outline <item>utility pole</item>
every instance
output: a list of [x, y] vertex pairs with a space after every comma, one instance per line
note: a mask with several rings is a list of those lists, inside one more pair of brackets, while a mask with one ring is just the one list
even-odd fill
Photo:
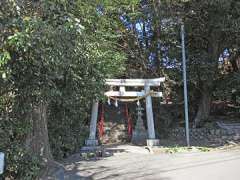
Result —
[[185, 34], [184, 25], [182, 22], [181, 27], [181, 39], [182, 55], [182, 59], [183, 73], [184, 89], [184, 101], [185, 117], [185, 123], [186, 135], [186, 139], [187, 145], [189, 148], [190, 144], [189, 129], [189, 125], [188, 108], [188, 100], [187, 89], [187, 85], [186, 68], [186, 60], [185, 43]]

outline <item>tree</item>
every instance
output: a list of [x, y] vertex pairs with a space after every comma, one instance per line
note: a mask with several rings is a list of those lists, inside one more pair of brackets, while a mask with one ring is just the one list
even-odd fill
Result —
[[[92, 100], [96, 98], [102, 98], [100, 94], [104, 89], [104, 79], [118, 74], [123, 68], [124, 54], [118, 49], [118, 35], [116, 31], [116, 20], [110, 20], [110, 15], [115, 12], [109, 6], [105, 9], [104, 14], [98, 10], [99, 6], [99, 2], [79, 1], [36, 1], [37, 5], [31, 1], [26, 2], [22, 1], [10, 1], [6, 0], [1, 6], [1, 49], [0, 53], [1, 61], [1, 97], [8, 97], [9, 101], [9, 109], [6, 109], [6, 102], [2, 103], [2, 113], [6, 111], [10, 119], [0, 123], [6, 134], [12, 133], [9, 128], [2, 123], [13, 123], [14, 131], [12, 135], [6, 138], [9, 143], [5, 143], [1, 144], [1, 148], [6, 152], [9, 160], [18, 155], [21, 147], [22, 155], [18, 157], [19, 161], [12, 161], [7, 168], [7, 176], [12, 176], [19, 179], [28, 177], [33, 180], [35, 175], [31, 172], [21, 171], [21, 165], [28, 155], [31, 157], [36, 157], [43, 162], [47, 163], [52, 160], [52, 154], [56, 157], [62, 157], [56, 147], [55, 141], [58, 142], [57, 146], [67, 153], [71, 152], [79, 148], [78, 140], [67, 140], [63, 138], [66, 134], [70, 134], [77, 139], [82, 132], [77, 131], [80, 134], [75, 135], [77, 128], [81, 129], [81, 125], [88, 116], [88, 107]], [[69, 128], [73, 128], [73, 132], [69, 131]], [[13, 172], [11, 167], [16, 167]], [[74, 147], [69, 149], [70, 145]], [[18, 128], [15, 123], [19, 124]]]
[[198, 110], [194, 122], [195, 126], [199, 126], [201, 122], [207, 119], [210, 113], [210, 106], [213, 89], [216, 87], [216, 83], [219, 77], [219, 58], [226, 48], [232, 49], [239, 48], [238, 39], [239, 41], [239, 33], [237, 25], [239, 25], [239, 16], [240, 11], [238, 10], [240, 5], [237, 1], [227, 1], [223, 0], [219, 1], [197, 1], [193, 0], [185, 3], [184, 20], [186, 27], [187, 36], [188, 40], [187, 45], [190, 71], [191, 75], [190, 75], [192, 83], [195, 84], [199, 91], [200, 95]]
[[[230, 55], [233, 59], [231, 62], [236, 70], [236, 53], [239, 49], [239, 31], [237, 26], [239, 25], [239, 3], [235, 1], [228, 1], [224, 0], [218, 1], [199, 1], [195, 0], [187, 1], [175, 1], [155, 0], [153, 1], [143, 1], [129, 13], [125, 14], [124, 22], [127, 28], [125, 39], [127, 49], [128, 57], [127, 65], [129, 70], [126, 74], [131, 77], [152, 77], [165, 76], [167, 80], [164, 84], [165, 88], [166, 96], [170, 94], [177, 94], [175, 89], [181, 87], [181, 73], [180, 69], [181, 65], [180, 48], [179, 49], [180, 41], [179, 33], [180, 21], [184, 22], [186, 28], [188, 61], [189, 77], [190, 77], [189, 86], [194, 88], [190, 88], [190, 94], [193, 105], [198, 104], [196, 116], [194, 120], [194, 127], [198, 126], [207, 119], [210, 113], [210, 106], [212, 97], [212, 93], [219, 83], [222, 78], [219, 67], [219, 57], [223, 54], [224, 50], [229, 49]], [[138, 15], [132, 17], [133, 13]]]

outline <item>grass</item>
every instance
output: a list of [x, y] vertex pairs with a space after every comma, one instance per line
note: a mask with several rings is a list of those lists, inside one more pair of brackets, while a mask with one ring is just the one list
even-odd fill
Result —
[[208, 152], [214, 148], [205, 147], [191, 146], [192, 147], [180, 146], [175, 146], [173, 147], [162, 147], [154, 149], [153, 148], [154, 153], [168, 153], [172, 154], [174, 153], [189, 152]]

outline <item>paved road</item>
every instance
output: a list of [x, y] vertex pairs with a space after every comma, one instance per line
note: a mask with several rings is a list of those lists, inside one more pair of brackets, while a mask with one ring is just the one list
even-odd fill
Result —
[[113, 180], [133, 180], [137, 179], [152, 180], [240, 180], [240, 150], [238, 149], [226, 151], [201, 152], [189, 153], [163, 154], [154, 155], [148, 153], [139, 147], [124, 146], [117, 147], [121, 152], [109, 157], [95, 161], [76, 161], [71, 163], [67, 163], [66, 166], [65, 179], [77, 180], [80, 179], [94, 179], [98, 180], [102, 179]]

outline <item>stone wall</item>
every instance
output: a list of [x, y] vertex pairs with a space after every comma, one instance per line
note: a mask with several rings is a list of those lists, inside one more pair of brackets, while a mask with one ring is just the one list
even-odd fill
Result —
[[[240, 133], [236, 131], [231, 131], [223, 129], [217, 128], [201, 128], [197, 129], [190, 129], [190, 139], [192, 143], [190, 144], [195, 145], [207, 145], [211, 146], [222, 145], [229, 142], [229, 141], [238, 142], [240, 141]], [[179, 128], [168, 129], [164, 134], [166, 135], [160, 135], [160, 139], [171, 142], [174, 141], [180, 144], [184, 144], [186, 138], [185, 135], [185, 128], [181, 127], [177, 127]]]

